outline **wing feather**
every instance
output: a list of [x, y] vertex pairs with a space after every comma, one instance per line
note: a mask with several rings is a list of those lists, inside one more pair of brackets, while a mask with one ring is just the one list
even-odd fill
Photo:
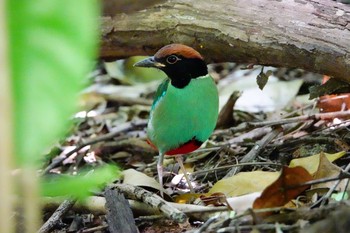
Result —
[[155, 94], [154, 100], [152, 106], [152, 110], [153, 110], [155, 106], [156, 106], [159, 101], [166, 93], [170, 80], [168, 78], [166, 79], [159, 85]]

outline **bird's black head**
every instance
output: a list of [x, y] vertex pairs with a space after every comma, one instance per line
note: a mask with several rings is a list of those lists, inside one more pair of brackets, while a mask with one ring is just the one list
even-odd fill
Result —
[[170, 44], [160, 49], [154, 56], [141, 61], [135, 64], [135, 66], [142, 67], [154, 67], [159, 69], [163, 71], [167, 74], [171, 81], [172, 85], [178, 88], [182, 88], [186, 86], [191, 80], [199, 77], [208, 74], [207, 67], [201, 55], [197, 51], [190, 47], [180, 44]]

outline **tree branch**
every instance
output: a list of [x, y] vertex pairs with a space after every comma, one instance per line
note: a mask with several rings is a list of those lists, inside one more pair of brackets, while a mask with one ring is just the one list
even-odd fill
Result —
[[350, 6], [333, 1], [311, 0], [211, 0], [198, 2], [194, 0], [172, 0], [131, 14], [118, 14], [113, 17], [108, 16], [102, 17], [102, 38], [100, 54], [102, 58], [111, 59], [126, 57], [136, 55], [151, 55], [162, 46], [171, 43], [181, 43], [189, 45], [195, 48], [206, 57], [207, 62], [216, 62], [233, 61], [239, 63], [248, 63], [288, 67], [297, 67], [323, 74], [327, 74], [350, 82]]

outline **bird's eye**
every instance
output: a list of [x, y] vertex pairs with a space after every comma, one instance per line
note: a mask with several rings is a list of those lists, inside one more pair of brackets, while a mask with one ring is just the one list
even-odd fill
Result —
[[176, 63], [179, 59], [180, 60], [176, 55], [171, 55], [166, 58], [167, 63], [172, 64]]

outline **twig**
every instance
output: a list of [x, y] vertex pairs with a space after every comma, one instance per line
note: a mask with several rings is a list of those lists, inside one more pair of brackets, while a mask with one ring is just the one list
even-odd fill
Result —
[[[258, 141], [254, 147], [240, 160], [240, 162], [245, 163], [253, 161], [258, 155], [266, 146], [269, 143], [283, 130], [280, 127], [275, 129], [269, 133], [265, 135], [262, 139]], [[227, 174], [226, 174], [224, 178], [228, 178], [232, 176], [238, 172], [242, 169], [242, 167], [239, 167], [231, 169]]]
[[284, 223], [290, 222], [302, 219], [305, 220], [312, 220], [314, 221], [329, 217], [329, 216], [331, 212], [336, 210], [343, 205], [348, 206], [350, 205], [349, 201], [342, 201], [344, 202], [339, 202], [331, 203], [325, 206], [323, 206], [319, 208], [308, 208], [304, 207], [295, 209], [295, 211], [291, 212], [280, 213], [280, 214], [270, 216], [264, 219], [265, 222], [269, 223], [273, 223], [277, 222]]
[[[338, 176], [334, 177], [324, 178], [308, 181], [309, 182], [300, 183], [296, 185], [291, 186], [287, 186], [286, 189], [294, 189], [298, 187], [305, 186], [313, 185], [323, 183], [334, 181], [339, 181], [343, 179], [350, 179], [350, 174], [346, 172], [341, 172]], [[333, 189], [332, 193], [334, 191]]]
[[109, 226], [107, 225], [100, 225], [102, 226], [98, 226], [83, 230], [82, 231], [81, 233], [89, 233], [100, 232], [100, 231], [105, 229]]
[[137, 104], [140, 105], [151, 106], [153, 101], [151, 100], [146, 99], [142, 98], [132, 98], [119, 96], [111, 94], [102, 94], [102, 98], [103, 97], [107, 100], [116, 102], [120, 103], [124, 105], [128, 105], [128, 106]]
[[126, 184], [116, 184], [111, 187], [114, 187], [123, 192], [126, 197], [128, 198], [141, 200], [143, 202], [155, 208], [157, 208], [169, 218], [173, 220], [178, 223], [183, 223], [187, 221], [187, 216], [182, 212], [170, 205], [157, 195], [150, 192], [142, 188]]
[[71, 207], [73, 207], [76, 201], [77, 200], [70, 199], [63, 201], [61, 204], [57, 209], [52, 215], [44, 224], [39, 230], [38, 233], [47, 233], [51, 231], [61, 218]]
[[248, 163], [243, 163], [228, 165], [217, 167], [212, 168], [204, 170], [196, 171], [191, 173], [191, 176], [195, 176], [200, 175], [204, 173], [205, 174], [218, 171], [219, 170], [229, 169], [230, 168], [244, 166], [261, 166], [268, 165], [273, 166], [282, 167], [283, 165], [279, 163], [267, 162], [246, 162]]
[[[227, 207], [204, 206], [189, 204], [179, 204], [172, 202], [165, 202], [191, 217], [197, 219], [203, 219], [204, 213], [222, 212], [228, 210]], [[73, 206], [73, 210], [77, 212], [84, 212], [88, 211], [96, 215], [101, 215], [106, 214], [105, 203], [106, 205], [106, 200], [104, 197], [96, 196], [92, 196], [87, 198], [85, 202], [78, 202]], [[155, 215], [160, 214], [158, 207], [154, 207], [140, 201], [128, 200], [132, 210], [136, 215]], [[62, 202], [62, 200], [58, 198], [43, 198], [43, 205], [45, 209], [50, 209], [57, 208]]]
[[272, 131], [272, 128], [270, 127], [259, 127], [261, 128], [257, 128], [250, 131], [242, 134], [236, 137], [234, 137], [227, 142], [229, 145], [236, 144], [244, 142], [244, 140], [249, 139], [261, 138], [262, 137]]
[[252, 128], [257, 127], [270, 126], [279, 125], [298, 122], [303, 121], [314, 120], [327, 119], [338, 118], [342, 118], [349, 117], [350, 115], [350, 110], [346, 110], [348, 111], [343, 111], [324, 113], [318, 113], [310, 115], [306, 115], [295, 117], [283, 119], [267, 121], [257, 122], [246, 122], [234, 127], [228, 129], [222, 130], [216, 132], [215, 135], [221, 135], [230, 132], [238, 132]]
[[255, 229], [259, 231], [259, 230], [263, 231], [272, 230], [276, 230], [276, 232], [278, 232], [277, 229], [280, 229], [285, 231], [295, 229], [300, 228], [300, 224], [298, 223], [292, 225], [288, 225], [282, 224], [275, 223], [271, 224], [264, 224], [246, 225], [234, 227], [225, 227], [217, 230], [216, 232], [220, 233], [229, 232], [238, 232], [242, 231], [251, 230]]
[[[325, 205], [326, 202], [330, 197], [338, 185], [340, 184], [341, 180], [340, 178], [328, 191], [320, 200], [322, 200], [321, 204], [322, 206]], [[344, 174], [343, 172], [339, 174], [339, 177], [343, 175], [347, 175], [345, 174], [346, 173], [349, 172], [350, 168], [350, 162], [346, 167], [344, 171], [345, 172]]]
[[218, 218], [218, 216], [214, 216], [210, 218], [199, 228], [199, 229], [194, 232], [197, 233], [201, 233], [206, 232], [206, 231], [212, 223], [216, 222]]
[[[319, 220], [324, 218], [328, 218], [331, 212], [340, 209], [338, 208], [344, 206], [349, 207], [350, 203], [349, 201], [340, 202], [332, 203], [328, 205], [318, 208], [313, 209], [308, 207], [304, 207], [293, 209], [283, 207], [279, 207], [259, 209], [250, 209], [243, 213], [235, 216], [235, 217], [227, 219], [223, 219], [218, 223], [216, 223], [215, 229], [210, 229], [211, 231], [220, 232], [228, 232], [223, 230], [224, 228], [217, 229], [224, 224], [227, 226], [228, 224], [232, 226], [235, 222], [233, 221], [237, 221], [237, 224], [242, 224], [242, 220], [238, 220], [244, 218], [248, 215], [260, 213], [273, 212], [279, 212], [279, 214], [276, 214], [263, 219], [265, 224], [270, 223], [276, 224], [276, 222], [281, 223], [290, 223], [300, 219], [307, 220]], [[232, 231], [232, 227], [229, 232], [234, 232], [246, 229], [250, 225], [240, 225], [242, 226], [237, 226], [236, 231]], [[245, 221], [247, 224], [251, 223], [251, 221]], [[227, 230], [229, 228], [225, 228]]]
[[145, 126], [147, 124], [147, 120], [137, 120], [139, 121], [132, 122], [128, 122], [116, 127], [114, 131], [100, 136], [89, 139], [79, 145], [70, 151], [64, 156], [54, 159], [51, 164], [47, 166], [45, 170], [44, 169], [43, 174], [47, 174], [50, 170], [54, 168], [64, 160], [71, 155], [77, 152], [87, 145], [91, 145], [99, 142], [108, 140], [113, 138], [122, 133], [130, 130], [135, 127]]
[[295, 146], [301, 145], [299, 144], [301, 143], [306, 144], [310, 144], [310, 143], [314, 144], [319, 143], [327, 144], [331, 145], [336, 143], [335, 142], [336, 138], [332, 138], [328, 136], [321, 136], [313, 138], [311, 138], [310, 135], [306, 135], [310, 137], [303, 136], [302, 137], [291, 140], [280, 142], [275, 142], [269, 146], [276, 147], [277, 147], [281, 149], [284, 148], [292, 148]]

